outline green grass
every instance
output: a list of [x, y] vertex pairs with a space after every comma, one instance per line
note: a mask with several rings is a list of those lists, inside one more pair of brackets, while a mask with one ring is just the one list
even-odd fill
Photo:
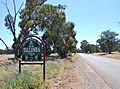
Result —
[[43, 78], [43, 66], [41, 65], [26, 65], [22, 66], [22, 73], [20, 74], [18, 74], [18, 65], [5, 66], [0, 68], [1, 73], [0, 74], [0, 88], [3, 89], [51, 89], [50, 84], [50, 79], [52, 79], [52, 78], [57, 76], [60, 72], [61, 69], [65, 69], [70, 63], [70, 61], [68, 60], [61, 60], [57, 61], [47, 61], [46, 64], [46, 80], [44, 83]]
[[10, 76], [6, 77], [5, 82], [2, 87], [2, 89], [32, 89], [31, 83], [30, 74], [26, 73], [22, 73], [18, 75], [8, 75]]

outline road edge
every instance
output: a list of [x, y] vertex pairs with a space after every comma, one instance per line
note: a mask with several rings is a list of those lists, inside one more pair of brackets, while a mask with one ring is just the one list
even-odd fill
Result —
[[83, 57], [78, 54], [80, 56], [80, 60], [84, 61], [95, 73], [99, 76], [110, 89], [113, 89], [106, 81], [94, 68], [86, 61], [85, 61]]

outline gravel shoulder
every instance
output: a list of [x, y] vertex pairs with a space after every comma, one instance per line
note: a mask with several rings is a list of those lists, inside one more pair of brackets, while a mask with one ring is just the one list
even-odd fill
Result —
[[62, 71], [58, 76], [51, 80], [51, 83], [52, 89], [111, 89], [99, 75], [85, 62], [82, 58], [77, 55], [77, 59], [73, 62], [71, 63], [69, 67]]

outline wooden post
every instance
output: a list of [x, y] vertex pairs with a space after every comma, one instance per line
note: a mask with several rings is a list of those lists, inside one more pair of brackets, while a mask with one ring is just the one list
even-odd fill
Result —
[[45, 82], [45, 62], [43, 65], [43, 79]]
[[43, 63], [44, 61], [43, 66], [43, 79], [45, 82], [45, 66], [46, 54], [46, 45], [44, 45], [44, 56]]
[[[28, 61], [27, 59], [26, 61], [23, 61], [23, 59], [22, 60], [19, 60], [19, 73], [21, 73], [21, 67], [22, 65], [26, 64], [26, 65], [31, 65], [31, 64], [40, 64], [43, 65], [43, 81], [45, 81], [45, 60], [46, 60], [46, 46], [42, 39], [39, 38], [38, 36], [31, 35], [24, 38], [19, 47], [22, 47], [22, 50], [28, 41], [29, 42], [30, 41], [34, 42], [35, 44], [39, 45], [40, 47], [42, 47], [42, 48], [40, 48], [40, 52], [39, 51], [36, 52], [37, 56], [39, 53], [44, 55], [41, 55], [42, 57], [41, 58], [43, 62], [38, 61], [38, 62], [33, 62], [34, 60], [33, 61], [30, 61], [30, 60]], [[27, 48], [31, 48], [29, 47], [30, 46], [30, 42], [29, 45], [27, 45]], [[33, 47], [37, 47], [34, 45], [31, 44]], [[32, 53], [34, 53], [34, 51], [30, 51], [30, 53], [32, 52]], [[26, 52], [23, 52], [23, 54], [25, 55]], [[27, 38], [30, 38], [30, 39], [27, 39]], [[37, 39], [34, 39], [34, 38], [37, 38]], [[35, 56], [35, 54], [33, 56]], [[33, 38], [33, 37], [35, 37]], [[36, 42], [36, 41], [38, 41]], [[43, 48], [45, 48], [43, 49]], [[33, 40], [32, 40], [33, 39]], [[25, 43], [26, 42], [26, 43]], [[25, 44], [24, 43], [25, 43]], [[24, 45], [24, 46], [23, 46]], [[43, 45], [43, 46], [42, 46]], [[39, 47], [38, 47], [39, 48]], [[27, 52], [28, 53], [28, 52]], [[28, 58], [29, 58], [29, 57]], [[27, 62], [26, 62], [27, 61]]]
[[21, 72], [21, 60], [19, 60], [19, 75]]

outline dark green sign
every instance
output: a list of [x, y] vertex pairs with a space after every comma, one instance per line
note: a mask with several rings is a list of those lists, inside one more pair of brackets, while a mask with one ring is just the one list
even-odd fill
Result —
[[42, 43], [35, 39], [31, 38], [27, 40], [23, 43], [22, 57], [22, 60], [25, 61], [42, 61], [43, 51], [43, 47]]

